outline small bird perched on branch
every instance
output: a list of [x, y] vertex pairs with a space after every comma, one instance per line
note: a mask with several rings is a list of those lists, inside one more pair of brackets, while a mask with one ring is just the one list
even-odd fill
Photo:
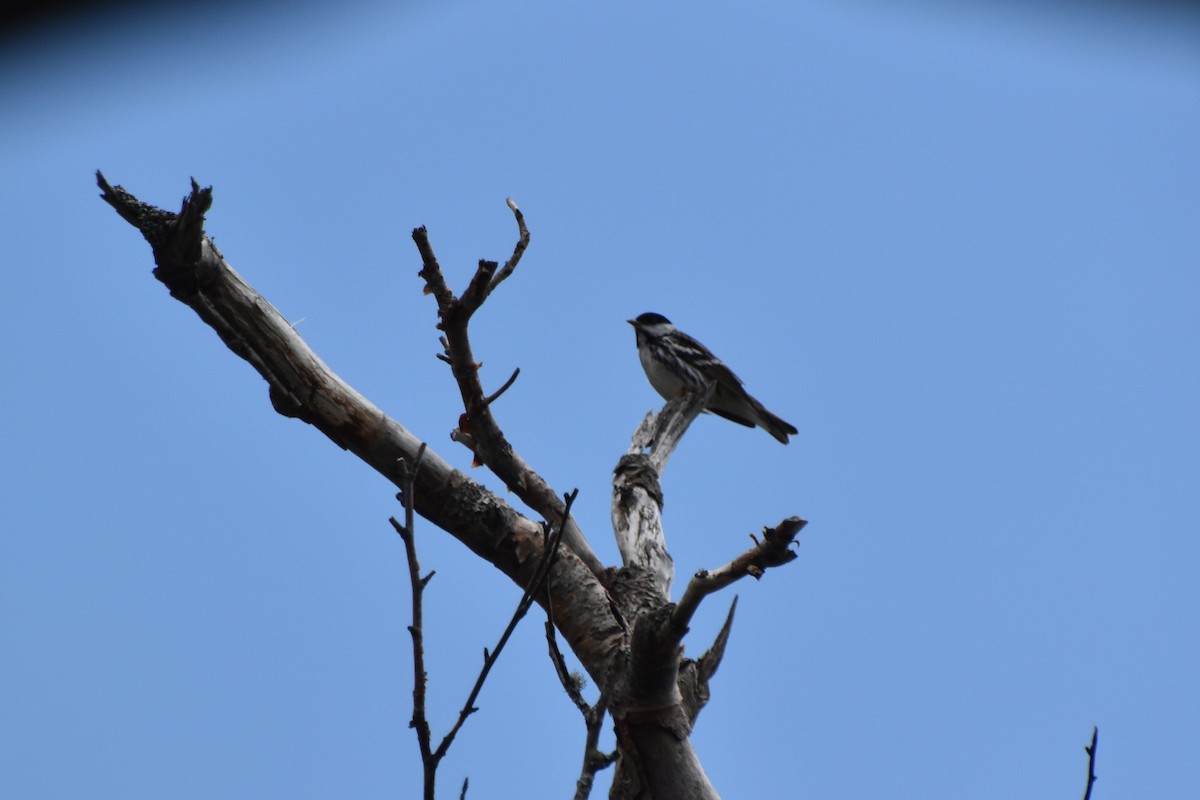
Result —
[[711, 382], [716, 385], [705, 410], [745, 426], [762, 428], [783, 444], [787, 444], [789, 434], [798, 434], [796, 428], [770, 412], [744, 389], [741, 380], [719, 359], [700, 342], [678, 330], [665, 316], [648, 311], [628, 321], [635, 329], [640, 361], [653, 388], [668, 401], [686, 392], [702, 390]]

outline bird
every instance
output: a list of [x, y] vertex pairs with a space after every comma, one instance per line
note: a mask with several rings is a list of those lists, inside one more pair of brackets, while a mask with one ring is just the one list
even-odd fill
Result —
[[787, 444], [789, 434], [794, 435], [799, 432], [795, 427], [772, 413], [746, 391], [737, 375], [700, 342], [676, 328], [666, 317], [654, 312], [648, 312], [626, 321], [634, 327], [640, 360], [651, 386], [668, 401], [687, 392], [702, 390], [710, 383], [715, 384], [713, 393], [706, 406], [706, 410], [747, 427], [760, 427], [781, 443]]

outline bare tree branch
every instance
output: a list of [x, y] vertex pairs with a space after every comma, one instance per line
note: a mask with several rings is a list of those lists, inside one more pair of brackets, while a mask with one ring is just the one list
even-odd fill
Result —
[[497, 286], [512, 274], [529, 243], [530, 235], [525, 223], [523, 215], [512, 198], [507, 198], [506, 203], [513, 212], [518, 224], [519, 237], [512, 256], [497, 275], [496, 271], [499, 265], [493, 261], [481, 260], [476, 273], [462, 296], [461, 301], [472, 315]]
[[808, 522], [798, 517], [789, 517], [774, 528], [764, 528], [762, 541], [755, 540], [755, 546], [725, 565], [713, 571], [701, 570], [692, 577], [672, 616], [671, 625], [680, 638], [685, 633], [692, 617], [703, 598], [746, 576], [760, 578], [766, 569], [783, 565], [795, 559], [797, 554], [790, 548], [796, 536]]
[[569, 698], [587, 721], [591, 712], [591, 707], [583, 697], [581, 681], [571, 673], [563, 655], [557, 644], [553, 619], [552, 610], [547, 608], [547, 619], [544, 626], [549, 654], [557, 676]]
[[580, 777], [577, 781], [575, 800], [585, 800], [590, 794], [596, 772], [609, 766], [615, 761], [618, 753], [605, 754], [598, 751], [599, 738], [607, 708], [605, 697], [602, 693], [594, 706], [589, 705], [582, 695], [580, 680], [571, 673], [557, 644], [551, 612], [549, 607], [545, 630], [549, 653], [557, 675], [566, 693], [583, 717], [587, 731]]
[[[212, 191], [194, 183], [179, 215], [144, 203], [97, 172], [102, 197], [150, 243], [156, 265], [153, 275], [169, 289], [172, 297], [193, 309], [233, 352], [248, 363], [268, 382], [271, 402], [279, 413], [314, 426], [340, 447], [348, 449], [403, 492], [405, 488], [401, 464], [413, 462], [423, 442], [344, 382], [313, 352], [287, 320], [232, 269], [203, 230], [203, 215], [212, 204]], [[502, 499], [451, 466], [431, 449], [426, 450], [412, 493], [415, 512], [459, 540], [523, 588], [542, 556], [545, 543], [543, 526], [517, 513]], [[547, 585], [550, 595], [563, 598], [559, 604], [572, 612], [556, 616], [556, 624], [593, 680], [599, 683], [622, 657], [623, 629], [615, 616], [611, 598], [592, 570], [565, 548], [555, 560]]]
[[[425, 294], [433, 294], [437, 302], [439, 309], [448, 308], [456, 301], [453, 294], [446, 283], [440, 266], [430, 244], [426, 229], [422, 226], [414, 230], [412, 236], [422, 259], [422, 268], [418, 274], [426, 281]], [[443, 339], [443, 347], [448, 350], [450, 345]]]
[[701, 666], [701, 672], [705, 679], [715, 674], [723, 657], [731, 631], [739, 597], [735, 594], [725, 621], [712, 645], [701, 657], [698, 662]]
[[682, 695], [682, 705], [689, 721], [693, 726], [699, 713], [708, 702], [711, 695], [709, 683], [721, 663], [731, 631], [738, 600], [735, 595], [722, 627], [710, 648], [697, 660], [686, 659], [680, 668], [679, 684]]
[[[437, 300], [440, 320], [439, 327], [445, 334], [444, 346], [466, 410], [460, 420], [460, 431], [470, 437], [454, 437], [471, 445], [477, 461], [483, 464], [526, 504], [547, 519], [558, 519], [562, 512], [562, 499], [517, 453], [505, 437], [489, 407], [479, 374], [479, 366], [474, 357], [468, 333], [469, 321], [497, 283], [513, 273], [528, 240], [523, 217], [513, 205], [522, 234], [512, 257], [497, 280], [493, 281], [497, 262], [482, 261], [462, 297], [457, 299], [448, 287], [424, 226], [414, 229], [412, 236], [424, 263], [419, 273], [426, 282], [427, 289]], [[569, 519], [563, 537], [566, 545], [598, 576], [604, 567], [573, 519]]]
[[703, 410], [713, 390], [711, 384], [705, 392], [689, 393], [668, 402], [657, 415], [648, 415], [636, 429], [629, 447], [614, 471], [611, 516], [618, 547], [624, 566], [645, 568], [654, 578], [654, 582], [663, 600], [668, 600], [674, 576], [674, 564], [667, 547], [661, 520], [663, 497], [659, 478], [670, 455], [689, 426]]
[[805, 521], [793, 517], [775, 529], [766, 529], [763, 543], [713, 574], [705, 572], [690, 582], [678, 607], [668, 603], [673, 568], [661, 524], [662, 492], [658, 477], [681, 437], [706, 404], [714, 387], [708, 386], [706, 392], [686, 394], [667, 403], [658, 415], [648, 415], [636, 429], [630, 447], [615, 469], [612, 510], [613, 523], [629, 582], [621, 582], [622, 617], [633, 620], [628, 677], [611, 701], [621, 755], [614, 781], [614, 792], [627, 797], [669, 783], [673, 775], [687, 774], [693, 783], [686, 789], [693, 797], [715, 796], [715, 792], [696, 762], [694, 752], [672, 746], [690, 736], [691, 727], [709, 695], [708, 681], [720, 663], [732, 624], [733, 608], [713, 647], [699, 663], [682, 658], [681, 640], [702, 597], [746, 575], [760, 576], [763, 570], [795, 558], [788, 546]]
[[1090, 800], [1094, 783], [1098, 779], [1094, 771], [1098, 736], [1098, 727], [1094, 726], [1093, 733], [1090, 744], [1084, 748], [1088, 756], [1088, 777], [1083, 800]]
[[552, 532], [548, 524], [545, 529], [546, 545], [543, 549], [541, 560], [529, 582], [506, 628], [492, 651], [484, 650], [484, 664], [453, 726], [440, 743], [433, 756], [437, 761], [443, 758], [466, 719], [478, 709], [474, 704], [491, 670], [518, 624], [532, 606], [537, 596], [545, 591], [545, 583], [557, 554], [562, 539], [566, 520], [569, 516], [571, 507], [578, 493], [577, 489], [565, 496], [563, 514], [559, 525]]
[[520, 367], [514, 369], [513, 373], [507, 381], [495, 392], [486, 398], [484, 403], [489, 406], [513, 385], [520, 373]]
[[595, 706], [588, 722], [583, 761], [580, 777], [577, 781], [574, 800], [587, 800], [593, 786], [596, 773], [612, 765], [619, 755], [616, 751], [606, 754], [598, 750], [600, 735], [606, 712], [603, 695]]
[[555, 640], [553, 623], [549, 619], [546, 624], [546, 633], [552, 661], [559, 679], [568, 695], [582, 715], [586, 725], [586, 735], [580, 776], [576, 784], [575, 800], [585, 800], [589, 796], [597, 772], [611, 765], [617, 758], [617, 752], [606, 754], [598, 750], [599, 739], [607, 709], [605, 697], [602, 693], [595, 706], [590, 706], [582, 696], [580, 683], [569, 671]]
[[512, 198], [507, 198], [506, 203], [513, 213], [518, 226], [519, 236], [512, 255], [495, 276], [488, 289], [489, 294], [502, 282], [510, 276], [515, 269], [530, 241], [530, 234], [526, 226], [523, 214]]
[[426, 696], [427, 678], [423, 640], [423, 591], [433, 573], [422, 579], [415, 545], [414, 492], [415, 480], [426, 449], [423, 442], [411, 467], [406, 463], [401, 465], [404, 488], [401, 494], [405, 512], [405, 521], [403, 526], [393, 518], [388, 519], [404, 543], [411, 591], [412, 623], [408, 628], [412, 642], [414, 678], [413, 689], [413, 712], [409, 727], [416, 731], [423, 769], [423, 797], [427, 800], [434, 800], [435, 779], [438, 763], [431, 751], [431, 735], [426, 713]]
[[614, 472], [612, 494], [611, 514], [613, 527], [623, 564], [627, 567], [640, 567], [649, 571], [661, 600], [668, 600], [674, 576], [674, 563], [667, 548], [661, 518], [663, 496], [657, 472], [651, 465], [649, 457], [639, 453], [627, 454], [621, 457]]
[[605, 696], [602, 692], [594, 707], [589, 705], [582, 695], [581, 681], [571, 673], [557, 644], [552, 606], [548, 603], [545, 631], [550, 657], [563, 688], [584, 719], [587, 733], [585, 741], [583, 762], [576, 786], [575, 800], [585, 800], [589, 796], [597, 772], [611, 765], [617, 759], [617, 753], [605, 754], [598, 751], [599, 738], [607, 708]]
[[692, 423], [704, 410], [715, 389], [715, 384], [709, 384], [703, 392], [688, 392], [668, 402], [656, 416], [645, 418], [636, 430], [627, 453], [642, 452], [649, 448], [648, 456], [654, 469], [661, 474], [679, 442]]
[[[489, 669], [531, 603], [541, 602], [569, 646], [600, 690], [600, 699], [587, 716], [588, 742], [577, 792], [614, 758], [595, 751], [605, 715], [613, 718], [620, 754], [611, 797], [653, 796], [662, 800], [717, 797], [689, 741], [691, 726], [702, 703], [698, 689], [716, 669], [727, 642], [732, 613], [710, 650], [697, 662], [682, 659], [681, 640], [702, 597], [747, 574], [755, 576], [794, 557], [788, 546], [804, 522], [795, 517], [766, 532], [766, 540], [721, 569], [692, 578], [678, 607], [668, 601], [673, 568], [661, 531], [661, 472], [687, 426], [704, 407], [706, 395], [698, 393], [673, 401], [642, 424], [614, 479], [613, 518], [625, 567], [604, 569], [570, 514], [574, 494], [563, 499], [514, 452], [488, 408], [516, 378], [488, 396], [467, 334], [469, 319], [498, 285], [512, 275], [530, 240], [521, 212], [510, 202], [521, 235], [507, 263], [481, 262], [461, 299], [449, 289], [423, 227], [414, 231], [427, 292], [437, 300], [442, 347], [464, 401], [459, 432], [480, 460], [544, 520], [561, 520], [557, 527], [536, 523], [457, 470], [340, 379], [317, 357], [289, 323], [230, 267], [202, 227], [213, 193], [193, 182], [178, 215], [147, 205], [96, 173], [103, 198], [152, 244], [157, 278], [267, 381], [273, 406], [281, 414], [313, 425], [339, 446], [348, 449], [398, 487], [406, 505], [405, 526], [391, 520], [402, 537], [412, 535], [415, 513], [454, 536], [524, 589], [521, 602], [494, 653], [485, 650], [485, 664], [453, 726], [435, 750], [427, 737], [423, 752], [440, 761], [474, 706]], [[414, 545], [408, 565], [414, 596], [414, 652], [423, 652], [423, 607], [416, 598], [432, 575], [421, 577]], [[414, 725], [417, 729], [417, 684], [425, 685], [424, 666], [414, 659]], [[421, 458], [421, 470], [407, 468]]]

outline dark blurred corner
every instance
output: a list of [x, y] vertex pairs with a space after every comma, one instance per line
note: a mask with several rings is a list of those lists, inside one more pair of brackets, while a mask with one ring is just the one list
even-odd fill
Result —
[[112, 21], [154, 15], [162, 16], [165, 11], [183, 19], [204, 18], [211, 12], [234, 7], [264, 6], [263, 0], [204, 0], [189, 2], [175, 0], [0, 0], [0, 48], [29, 39], [36, 39], [52, 34], [65, 27], [73, 27], [90, 20]]
[[8, 0], [0, 4], [0, 43], [33, 35], [64, 22], [71, 22], [85, 14], [126, 13], [136, 10], [140, 7], [153, 7], [158, 4], [133, 0], [118, 2], [99, 0]]
[[[47, 0], [0, 0], [0, 45], [51, 31], [62, 24], [74, 25], [88, 18], [115, 19], [125, 15], [156, 14], [166, 10], [180, 13], [185, 17], [192, 15], [205, 16], [208, 11], [221, 7], [241, 7], [264, 4], [259, 0], [206, 0], [186, 2], [178, 0]], [[909, 5], [927, 10], [941, 6], [959, 11], [971, 6], [1023, 12], [1028, 16], [1035, 18], [1039, 11], [1070, 11], [1087, 14], [1089, 10], [1101, 13], [1117, 10], [1143, 15], [1195, 20], [1200, 17], [1200, 0], [910, 0], [892, 5], [892, 10]]]
[[[162, 18], [165, 11], [171, 18], [182, 21], [208, 17], [213, 12], [247, 10], [251, 7], [274, 6], [283, 14], [296, 3], [312, 4], [309, 0], [133, 0], [0, 0], [0, 57], [6, 47], [52, 36], [64, 27], [69, 28], [92, 21], [111, 22], [147, 16]], [[958, 16], [965, 10], [1011, 12], [1036, 25], [1039, 15], [1049, 17], [1066, 12], [1085, 19], [1088, 14], [1102, 16], [1117, 13], [1126, 19], [1139, 18], [1173, 26], [1180, 26], [1196, 35], [1200, 44], [1200, 0], [905, 0], [880, 4], [878, 0], [842, 0], [848, 4], [887, 7], [892, 14], [905, 8], [925, 14], [941, 9]], [[413, 0], [392, 0], [399, 5]]]

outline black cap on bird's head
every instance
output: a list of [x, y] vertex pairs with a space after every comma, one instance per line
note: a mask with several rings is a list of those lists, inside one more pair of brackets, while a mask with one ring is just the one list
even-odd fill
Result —
[[626, 320], [630, 324], [636, 327], [644, 327], [663, 324], [671, 324], [669, 319], [662, 315], [654, 312], [646, 312], [631, 320]]

